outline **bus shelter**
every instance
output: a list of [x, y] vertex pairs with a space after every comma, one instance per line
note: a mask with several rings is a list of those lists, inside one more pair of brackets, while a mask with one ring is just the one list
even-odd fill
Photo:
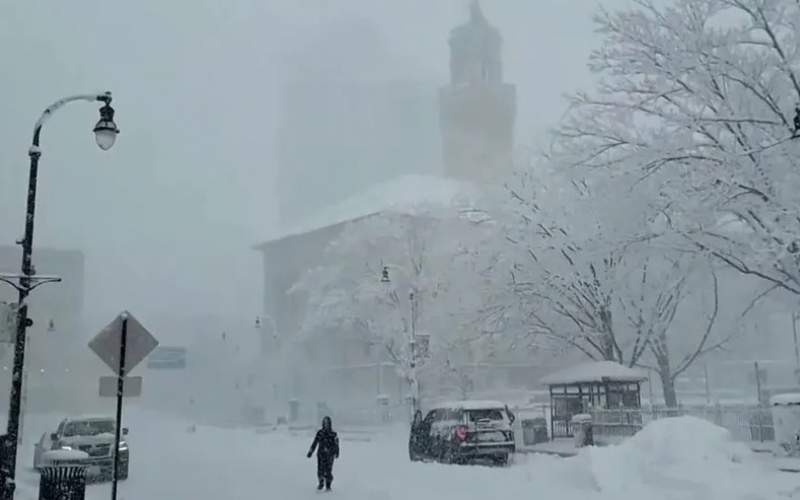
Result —
[[550, 424], [552, 437], [572, 437], [570, 422], [574, 415], [589, 413], [594, 409], [641, 409], [641, 382], [647, 379], [646, 375], [639, 371], [611, 361], [598, 361], [582, 364], [561, 370], [543, 378], [542, 383], [548, 386], [550, 395]]

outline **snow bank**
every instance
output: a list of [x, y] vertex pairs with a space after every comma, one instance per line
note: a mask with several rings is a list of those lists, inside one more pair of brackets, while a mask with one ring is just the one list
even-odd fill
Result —
[[751, 457], [752, 451], [743, 443], [733, 441], [729, 431], [702, 419], [691, 417], [677, 417], [657, 420], [646, 426], [643, 431], [634, 436], [620, 446], [637, 459], [650, 466], [658, 467], [677, 464], [702, 466], [707, 463], [741, 463]]
[[776, 474], [744, 444], [734, 441], [727, 430], [706, 421], [692, 417], [677, 417], [658, 420], [648, 425], [638, 434], [617, 446], [605, 448], [590, 448], [575, 460], [586, 466], [600, 492], [623, 498], [692, 498], [729, 500], [742, 498], [765, 499], [764, 478]]

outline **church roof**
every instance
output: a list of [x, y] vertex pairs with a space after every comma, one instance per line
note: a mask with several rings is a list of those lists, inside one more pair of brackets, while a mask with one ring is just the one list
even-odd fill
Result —
[[474, 186], [466, 182], [430, 175], [405, 175], [371, 187], [363, 192], [318, 212], [297, 224], [282, 228], [257, 247], [288, 237], [307, 233], [382, 212], [390, 211], [412, 215], [430, 207], [447, 207], [469, 201], [477, 191]]

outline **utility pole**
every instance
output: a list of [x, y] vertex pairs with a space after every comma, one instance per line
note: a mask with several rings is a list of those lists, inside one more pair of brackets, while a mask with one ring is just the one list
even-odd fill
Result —
[[[419, 385], [416, 374], [417, 354], [417, 347], [416, 328], [418, 308], [418, 292], [416, 288], [412, 287], [409, 293], [410, 314], [409, 343], [408, 378], [409, 384], [411, 388], [410, 392], [412, 416], [419, 410]], [[392, 283], [389, 274], [389, 266], [383, 266], [380, 282], [388, 286]]]

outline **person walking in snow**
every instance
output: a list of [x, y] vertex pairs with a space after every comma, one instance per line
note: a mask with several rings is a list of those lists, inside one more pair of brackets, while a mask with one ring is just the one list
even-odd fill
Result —
[[332, 485], [333, 477], [332, 471], [334, 460], [339, 458], [340, 449], [337, 432], [333, 431], [331, 419], [328, 415], [322, 419], [322, 428], [318, 430], [306, 457], [311, 458], [316, 449], [317, 455], [317, 466], [318, 490], [326, 489], [330, 490]]

